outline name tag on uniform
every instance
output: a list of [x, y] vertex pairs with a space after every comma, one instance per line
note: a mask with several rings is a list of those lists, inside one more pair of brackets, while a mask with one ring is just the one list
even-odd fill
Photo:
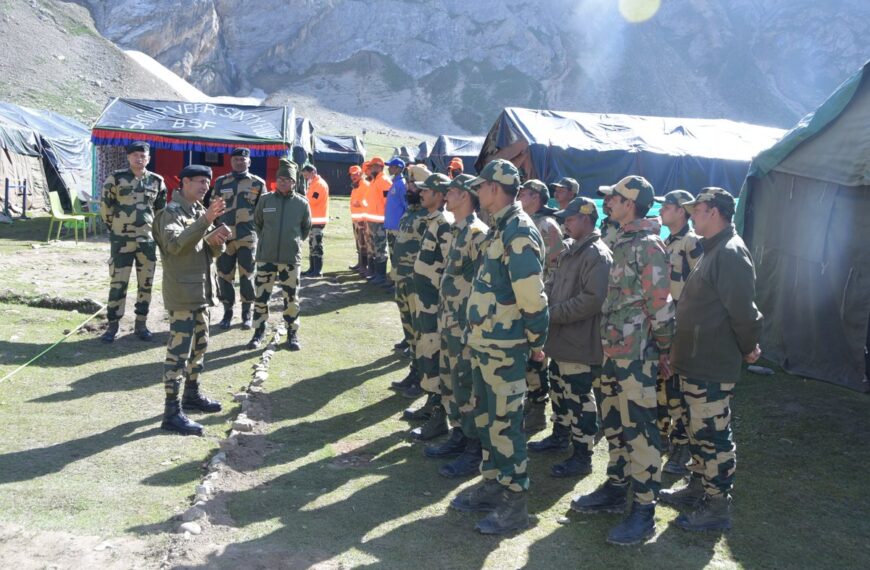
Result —
[[263, 211], [265, 213], [277, 212], [277, 208], [264, 208]]
[[227, 189], [221, 189], [220, 193], [221, 192], [223, 194], [232, 193], [234, 189], [230, 188], [225, 188]]

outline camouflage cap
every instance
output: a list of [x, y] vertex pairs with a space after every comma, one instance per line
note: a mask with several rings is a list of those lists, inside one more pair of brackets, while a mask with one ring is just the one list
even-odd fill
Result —
[[643, 177], [635, 175], [625, 177], [615, 184], [611, 186], [600, 186], [598, 192], [602, 195], [618, 195], [633, 201], [640, 206], [647, 208], [651, 206], [654, 200], [655, 193], [652, 185]]
[[569, 217], [578, 214], [583, 214], [591, 217], [595, 221], [598, 217], [598, 213], [596, 205], [594, 201], [585, 197], [576, 197], [569, 203], [567, 207], [554, 213], [553, 216], [563, 221]]
[[476, 178], [472, 175], [466, 174], [460, 174], [453, 178], [448, 185], [448, 190], [451, 188], [458, 188], [467, 192], [477, 197], [477, 192], [476, 188], [473, 188], [468, 185], [468, 183]]
[[546, 205], [550, 198], [549, 188], [541, 181], [536, 179], [529, 179], [520, 186], [520, 190], [527, 189], [536, 193], [540, 196], [542, 205]]
[[484, 182], [489, 181], [496, 182], [508, 188], [515, 189], [519, 186], [520, 182], [519, 172], [516, 166], [512, 163], [503, 159], [495, 159], [487, 164], [475, 179], [469, 182], [469, 186], [476, 187]]
[[291, 159], [284, 157], [279, 160], [279, 165], [276, 173], [276, 177], [290, 178], [294, 180], [296, 179], [298, 172], [298, 166]]
[[564, 177], [559, 180], [550, 186], [566, 188], [571, 191], [571, 193], [576, 195], [580, 191], [580, 186], [578, 181], [572, 178], [568, 177]]
[[411, 166], [408, 170], [409, 176], [409, 180], [416, 185], [426, 180], [433, 173], [425, 166], [420, 164]]
[[678, 206], [682, 206], [687, 202], [692, 201], [694, 198], [687, 190], [678, 189], [667, 193], [666, 196], [656, 197], [654, 201], [665, 204], [672, 204]]
[[700, 203], [708, 203], [711, 207], [715, 207], [721, 211], [724, 215], [729, 216], [733, 215], [736, 205], [736, 201], [734, 197], [724, 189], [717, 187], [706, 187], [701, 190], [697, 197], [693, 200], [682, 204], [689, 214], [692, 215], [695, 206]]
[[446, 194], [449, 185], [451, 181], [446, 175], [439, 173], [432, 174], [422, 182], [417, 182], [415, 183], [418, 188], [422, 190], [430, 190]]

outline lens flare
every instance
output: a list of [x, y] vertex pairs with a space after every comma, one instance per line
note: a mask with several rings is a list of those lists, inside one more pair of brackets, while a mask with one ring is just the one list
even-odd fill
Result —
[[624, 19], [631, 23], [641, 23], [653, 17], [658, 10], [661, 4], [661, 0], [619, 0], [619, 10]]

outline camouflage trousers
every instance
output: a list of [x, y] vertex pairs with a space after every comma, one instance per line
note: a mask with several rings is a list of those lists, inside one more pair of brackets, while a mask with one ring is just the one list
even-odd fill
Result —
[[366, 233], [367, 235], [367, 223], [364, 221], [353, 221], [353, 231], [356, 248], [358, 254], [364, 256], [368, 255]]
[[368, 250], [370, 256], [373, 256], [375, 262], [382, 263], [387, 261], [387, 243], [386, 232], [384, 228], [384, 224], [379, 222], [367, 222], [369, 239], [370, 239]]
[[674, 375], [669, 379], [658, 378], [657, 383], [658, 425], [663, 441], [669, 440], [675, 445], [683, 445], [689, 442], [687, 431], [687, 412], [685, 399], [683, 393], [682, 381], [679, 375]]
[[509, 489], [518, 492], [528, 490], [527, 459], [526, 437], [522, 429], [523, 417], [523, 403], [526, 393], [525, 369], [529, 354], [528, 348], [511, 349], [489, 349], [485, 353], [472, 348], [472, 371], [475, 423], [482, 447], [481, 475], [486, 480], [495, 480]]
[[606, 473], [613, 483], [620, 485], [632, 481], [635, 501], [641, 504], [650, 504], [656, 502], [661, 485], [661, 441], [657, 425], [656, 379], [658, 370], [658, 361], [613, 359], [606, 358], [601, 377], [601, 387], [602, 399], [601, 410], [604, 433], [609, 445], [609, 461]]
[[441, 339], [438, 324], [438, 292], [427, 289], [422, 290], [416, 289], [412, 296], [413, 326], [415, 336], [414, 355], [417, 370], [420, 377], [420, 385], [425, 391], [436, 394], [440, 394], [440, 353]]
[[218, 296], [222, 304], [231, 306], [235, 304], [235, 295], [234, 282], [236, 274], [236, 266], [238, 266], [240, 295], [243, 303], [252, 303], [255, 296], [254, 283], [255, 261], [256, 241], [250, 240], [232, 240], [227, 242], [225, 252], [218, 257], [216, 264], [219, 285]]
[[552, 360], [549, 367], [550, 375], [550, 395], [554, 412], [554, 422], [570, 428], [575, 449], [582, 450], [591, 456], [593, 452], [594, 438], [599, 428], [596, 400], [592, 388], [595, 378], [600, 376], [600, 366], [590, 366], [586, 364]]
[[309, 259], [319, 258], [322, 259], [324, 254], [323, 241], [323, 237], [325, 226], [312, 226], [308, 237], [309, 251]]
[[107, 317], [110, 322], [120, 320], [125, 312], [126, 299], [128, 286], [132, 269], [135, 263], [138, 291], [135, 306], [136, 321], [145, 323], [148, 314], [151, 298], [153, 279], [156, 267], [156, 243], [114, 239], [110, 240], [110, 288], [107, 306]]
[[528, 399], [533, 402], [540, 403], [546, 402], [550, 389], [550, 374], [549, 369], [551, 360], [548, 357], [543, 362], [539, 363], [528, 362], [526, 370], [526, 379], [528, 391]]
[[274, 287], [276, 283], [280, 286], [284, 305], [283, 319], [292, 330], [298, 330], [299, 326], [298, 316], [300, 309], [297, 293], [300, 275], [300, 266], [262, 262], [257, 264], [256, 281], [256, 296], [254, 308], [253, 325], [255, 329], [265, 325], [269, 317], [269, 301]]
[[465, 436], [474, 439], [478, 438], [475, 422], [472, 394], [473, 389], [471, 349], [462, 342], [462, 331], [458, 326], [450, 329], [442, 331], [440, 351], [440, 378], [441, 382], [440, 391], [452, 427], [459, 427]]
[[182, 377], [185, 381], [185, 391], [196, 388], [199, 378], [204, 366], [204, 359], [208, 344], [209, 336], [209, 308], [203, 308], [192, 311], [169, 311], [169, 337], [164, 365], [163, 380], [167, 402], [178, 401]]
[[416, 369], [416, 365], [414, 357], [416, 344], [416, 338], [413, 317], [414, 310], [413, 287], [413, 280], [409, 277], [404, 277], [396, 280], [395, 299], [399, 312], [404, 338], [410, 348], [412, 360], [412, 368]]
[[734, 393], [735, 383], [717, 383], [696, 381], [684, 378], [683, 383], [685, 399], [688, 411], [688, 434], [693, 461], [688, 468], [694, 473], [701, 476], [705, 490], [710, 495], [729, 494], [733, 487], [736, 468], [736, 450], [731, 423], [731, 411], [730, 404]]
[[390, 278], [395, 280], [396, 276], [395, 274], [396, 260], [394, 248], [398, 233], [398, 230], [386, 230], [386, 234], [388, 250], [388, 255], [390, 266]]

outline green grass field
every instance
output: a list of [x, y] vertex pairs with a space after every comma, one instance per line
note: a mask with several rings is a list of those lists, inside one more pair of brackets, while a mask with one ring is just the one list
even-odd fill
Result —
[[[398, 419], [407, 402], [388, 389], [389, 382], [403, 376], [408, 363], [390, 350], [401, 334], [395, 305], [387, 294], [370, 287], [345, 269], [354, 259], [346, 199], [335, 199], [326, 237], [326, 278], [307, 283], [302, 291], [301, 352], [278, 351], [272, 360], [266, 384], [270, 420], [264, 434], [246, 436], [266, 450], [257, 460], [238, 468], [240, 480], [220, 497], [232, 522], [228, 530], [194, 537], [200, 547], [215, 547], [186, 567], [257, 567], [514, 568], [642, 567], [859, 568], [870, 558], [870, 503], [864, 466], [870, 463], [870, 402], [866, 395], [781, 373], [768, 377], [746, 374], [738, 385], [734, 411], [738, 456], [734, 529], [726, 534], [689, 534], [670, 524], [678, 512], [662, 505], [657, 511], [657, 537], [641, 548], [616, 548], [603, 543], [606, 532], [620, 520], [616, 515], [584, 516], [568, 512], [571, 496], [594, 489], [603, 480], [607, 445], [597, 446], [593, 474], [577, 482], [548, 477], [549, 466], [562, 457], [532, 455], [530, 509], [536, 520], [534, 527], [504, 539], [481, 537], [472, 531], [478, 517], [449, 511], [446, 504], [465, 484], [437, 476], [439, 462], [423, 458], [421, 445], [407, 441], [408, 424]], [[229, 395], [248, 383], [257, 355], [242, 348], [249, 336], [238, 328], [222, 333], [214, 326], [203, 382], [207, 390], [226, 404], [222, 413], [206, 417], [207, 437], [185, 439], [159, 431], [162, 394], [160, 379], [165, 331], [150, 345], [126, 336], [107, 348], [91, 334], [75, 335], [0, 386], [0, 509], [6, 522], [31, 528], [110, 536], [140, 536], [158, 549], [169, 548], [174, 516], [189, 505], [195, 485], [238, 409]], [[0, 324], [0, 377], [6, 374], [86, 319], [86, 315], [3, 303]], [[44, 237], [47, 221], [36, 220], [0, 228], [0, 256], [12, 256]], [[103, 264], [81, 291], [101, 300], [108, 279]], [[56, 243], [34, 252], [51, 252], [60, 247]], [[17, 288], [38, 287], [20, 279]], [[82, 248], [107, 248], [106, 244], [91, 244]]]

